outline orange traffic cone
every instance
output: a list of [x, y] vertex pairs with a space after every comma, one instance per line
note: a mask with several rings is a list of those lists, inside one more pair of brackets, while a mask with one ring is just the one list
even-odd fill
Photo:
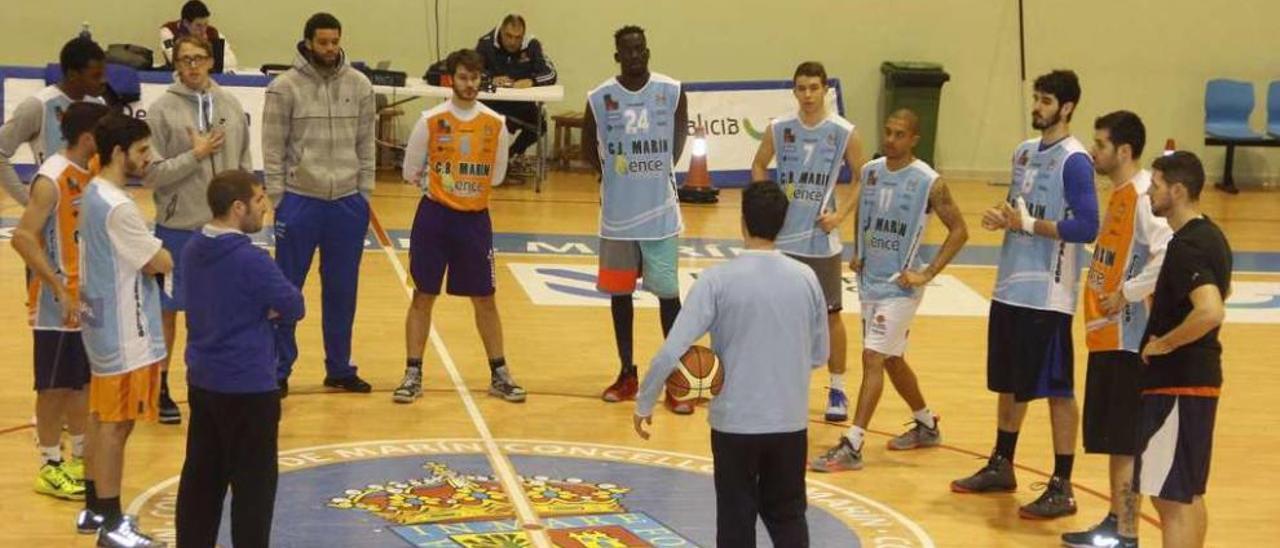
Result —
[[718, 203], [718, 190], [711, 187], [706, 159], [707, 153], [706, 132], [704, 126], [698, 126], [695, 131], [691, 150], [689, 167], [683, 184], [678, 191], [679, 201], [690, 203]]

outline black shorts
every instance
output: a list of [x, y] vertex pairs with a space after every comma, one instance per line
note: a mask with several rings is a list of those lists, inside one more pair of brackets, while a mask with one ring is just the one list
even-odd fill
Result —
[[33, 330], [34, 352], [34, 389], [38, 391], [53, 389], [82, 389], [87, 386], [90, 378], [90, 368], [80, 331]]
[[1072, 316], [1058, 312], [1039, 310], [992, 301], [988, 328], [987, 386], [992, 392], [1013, 394], [1018, 403], [1046, 397], [1074, 398]]
[[1144, 394], [1141, 398], [1141, 428], [1134, 470], [1134, 482], [1140, 494], [1190, 504], [1194, 497], [1205, 494], [1210, 465], [1213, 437], [1218, 397], [1153, 394]]
[[1084, 400], [1083, 427], [1084, 446], [1086, 453], [1133, 456], [1135, 452], [1139, 430], [1141, 395], [1139, 382], [1143, 365], [1139, 354], [1125, 351], [1109, 351], [1089, 353]]

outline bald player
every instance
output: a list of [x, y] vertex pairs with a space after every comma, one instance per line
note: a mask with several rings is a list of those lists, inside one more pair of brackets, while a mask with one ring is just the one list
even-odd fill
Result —
[[[907, 432], [888, 441], [889, 450], [907, 450], [936, 446], [942, 443], [937, 418], [927, 406], [914, 373], [904, 358], [910, 326], [922, 299], [925, 287], [950, 263], [968, 239], [968, 228], [944, 181], [928, 164], [913, 155], [920, 138], [918, 116], [906, 108], [892, 113], [884, 124], [881, 148], [884, 156], [866, 164], [862, 169], [855, 238], [859, 245], [849, 266], [858, 276], [863, 326], [863, 376], [852, 425], [835, 446], [811, 462], [813, 471], [828, 472], [862, 469], [863, 438], [883, 390], [883, 380], [886, 370], [894, 387], [911, 408], [915, 425]], [[925, 266], [918, 252], [930, 212], [935, 213], [947, 228], [947, 236], [936, 258]]]

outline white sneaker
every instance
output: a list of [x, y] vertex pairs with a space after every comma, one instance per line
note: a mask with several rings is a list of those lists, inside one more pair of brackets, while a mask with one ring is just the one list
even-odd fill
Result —
[[824, 417], [827, 422], [845, 422], [848, 418], [848, 398], [842, 390], [833, 388], [829, 388], [828, 397], [828, 405]]
[[139, 531], [134, 517], [125, 515], [119, 526], [110, 531], [103, 529], [99, 531], [97, 546], [101, 548], [147, 548], [164, 547], [165, 543], [157, 541]]

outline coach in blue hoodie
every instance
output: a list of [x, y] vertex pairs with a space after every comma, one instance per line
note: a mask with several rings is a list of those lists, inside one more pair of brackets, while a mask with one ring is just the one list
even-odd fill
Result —
[[207, 199], [214, 218], [191, 237], [180, 258], [188, 272], [185, 293], [188, 339], [186, 352], [191, 418], [177, 504], [177, 541], [180, 546], [213, 547], [217, 540], [223, 502], [228, 486], [232, 488], [231, 517], [232, 543], [237, 546], [268, 546], [277, 481], [277, 440], [280, 404], [276, 374], [276, 345], [272, 323], [275, 319], [296, 322], [304, 316], [304, 300], [298, 289], [286, 279], [269, 255], [254, 245], [248, 234], [260, 231], [270, 203], [260, 182], [247, 172], [232, 169], [216, 175], [208, 186]]

